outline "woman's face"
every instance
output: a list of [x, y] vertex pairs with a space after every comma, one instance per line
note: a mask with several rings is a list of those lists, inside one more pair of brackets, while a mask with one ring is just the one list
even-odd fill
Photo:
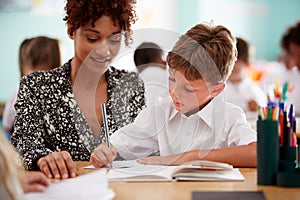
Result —
[[95, 23], [95, 27], [92, 27], [91, 22], [77, 29], [71, 35], [69, 27], [69, 34], [72, 39], [74, 39], [75, 57], [74, 57], [77, 70], [83, 63], [87, 67], [93, 72], [104, 72], [108, 69], [109, 65], [117, 54], [119, 50], [122, 38], [121, 30], [118, 23], [114, 24], [110, 16], [101, 16]]

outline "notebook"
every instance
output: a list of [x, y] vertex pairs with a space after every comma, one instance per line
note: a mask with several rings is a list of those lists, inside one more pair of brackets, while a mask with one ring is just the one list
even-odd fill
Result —
[[112, 164], [112, 169], [110, 169], [107, 175], [109, 182], [136, 182], [159, 181], [223, 181], [243, 181], [244, 179], [243, 175], [240, 173], [239, 169], [233, 168], [230, 164], [208, 161], [200, 160], [184, 163], [183, 165], [175, 166], [148, 165], [139, 164], [135, 161], [114, 161]]

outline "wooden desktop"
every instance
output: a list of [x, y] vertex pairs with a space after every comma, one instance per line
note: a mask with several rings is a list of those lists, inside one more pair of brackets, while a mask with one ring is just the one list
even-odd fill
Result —
[[[150, 199], [175, 199], [186, 200], [184, 199], [192, 200], [192, 191], [263, 191], [267, 200], [277, 200], [286, 199], [293, 200], [300, 199], [300, 188], [287, 188], [271, 186], [263, 186], [257, 185], [257, 177], [256, 168], [240, 168], [240, 170], [243, 174], [245, 178], [245, 181], [241, 181], [235, 182], [231, 181], [221, 182], [186, 182], [188, 181], [180, 182], [147, 182], [125, 183], [110, 183], [109, 186], [115, 193], [115, 200], [121, 199], [139, 200], [141, 199], [145, 200]], [[94, 171], [96, 169], [85, 169], [82, 167], [90, 165], [88, 162], [76, 162], [79, 170], [80, 175]]]

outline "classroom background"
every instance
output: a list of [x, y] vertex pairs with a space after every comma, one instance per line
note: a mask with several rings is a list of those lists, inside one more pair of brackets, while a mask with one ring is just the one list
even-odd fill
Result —
[[[133, 55], [134, 48], [142, 42], [141, 40], [146, 38], [150, 41], [155, 41], [155, 34], [145, 35], [146, 32], [157, 33], [162, 31], [167, 33], [171, 33], [176, 37], [184, 33], [191, 27], [198, 23], [205, 22], [224, 25], [230, 29], [234, 35], [246, 38], [252, 45], [255, 49], [254, 69], [260, 74], [254, 79], [258, 79], [266, 68], [271, 66], [277, 59], [281, 52], [280, 44], [280, 40], [287, 27], [293, 25], [296, 21], [300, 20], [300, 4], [299, 0], [229, 0], [225, 1], [221, 0], [137, 0], [136, 10], [137, 9], [138, 20], [134, 25], [132, 29], [138, 33], [143, 34], [143, 38], [136, 38], [131, 46], [132, 50], [127, 50], [127, 56], [123, 56], [116, 60], [117, 65], [128, 70], [134, 70]], [[73, 54], [72, 42], [67, 36], [65, 23], [62, 19], [64, 16], [64, 7], [65, 1], [61, 0], [0, 0], [0, 22], [1, 26], [0, 39], [0, 114], [2, 117], [2, 110], [6, 100], [9, 98], [18, 87], [20, 78], [18, 62], [18, 51], [20, 43], [26, 38], [41, 35], [57, 38], [60, 42], [62, 62], [63, 63], [70, 59]], [[173, 44], [166, 44], [167, 47]]]

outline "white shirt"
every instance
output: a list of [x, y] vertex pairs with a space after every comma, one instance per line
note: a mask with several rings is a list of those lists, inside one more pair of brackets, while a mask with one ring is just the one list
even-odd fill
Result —
[[14, 105], [16, 102], [18, 91], [16, 91], [7, 101], [4, 108], [3, 115], [3, 127], [6, 132], [10, 132], [13, 128], [14, 124], [14, 120], [16, 115], [16, 109], [15, 111]]
[[282, 76], [282, 85], [286, 82], [288, 82], [292, 87], [293, 88], [291, 94], [288, 94], [287, 98], [287, 103], [292, 103], [295, 109], [295, 112], [297, 116], [300, 116], [300, 72], [298, 68], [296, 67], [294, 67], [294, 68], [285, 72]]
[[211, 102], [198, 112], [188, 117], [175, 110], [171, 98], [166, 98], [156, 102], [154, 106], [142, 110], [133, 123], [126, 126], [115, 132], [111, 137], [111, 143], [118, 151], [121, 156], [126, 159], [135, 159], [147, 156], [155, 151], [159, 150], [161, 156], [176, 154], [192, 150], [205, 150], [235, 146], [248, 144], [256, 141], [256, 133], [247, 122], [243, 111], [238, 107], [223, 101], [224, 97], [215, 97]]
[[226, 86], [224, 92], [226, 101], [236, 105], [242, 108], [244, 111], [246, 115], [247, 120], [251, 125], [252, 127], [256, 127], [256, 123], [258, 116], [258, 112], [256, 111], [251, 111], [249, 108], [248, 103], [251, 99], [255, 101], [258, 105], [263, 106], [267, 106], [267, 94], [265, 94], [257, 84], [250, 79], [248, 78], [241, 81], [242, 82], [233, 83], [229, 81], [227, 81]]
[[168, 96], [169, 96], [168, 83], [168, 72], [167, 70], [157, 66], [148, 66], [141, 72], [140, 73], [141, 77], [144, 82], [145, 86], [145, 91], [146, 105], [148, 106], [153, 104], [157, 98], [161, 97], [164, 98]]

